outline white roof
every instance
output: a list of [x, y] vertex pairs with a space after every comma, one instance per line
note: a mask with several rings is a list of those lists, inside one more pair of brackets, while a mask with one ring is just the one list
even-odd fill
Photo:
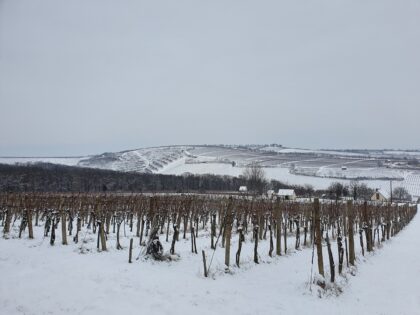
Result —
[[240, 186], [239, 189], [239, 191], [246, 191], [247, 190], [247, 186]]
[[295, 195], [295, 191], [292, 189], [279, 189], [278, 194], [280, 196], [288, 196]]

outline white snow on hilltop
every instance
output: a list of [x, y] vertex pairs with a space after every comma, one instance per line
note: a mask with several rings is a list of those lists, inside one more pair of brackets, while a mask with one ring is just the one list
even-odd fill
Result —
[[57, 164], [71, 166], [77, 166], [79, 162], [83, 159], [85, 159], [88, 157], [0, 157], [0, 164], [31, 164], [39, 162]]

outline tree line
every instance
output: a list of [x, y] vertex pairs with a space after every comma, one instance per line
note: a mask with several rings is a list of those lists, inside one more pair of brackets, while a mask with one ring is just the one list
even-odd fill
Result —
[[[240, 186], [252, 184], [249, 179], [242, 176], [238, 177], [215, 175], [210, 174], [200, 175], [189, 174], [179, 175], [170, 175], [116, 171], [68, 166], [46, 163], [34, 163], [36, 164], [12, 165], [0, 164], [0, 192], [7, 192], [174, 192], [178, 193], [197, 192], [236, 192]], [[286, 185], [276, 180], [272, 180], [266, 184], [274, 189], [285, 188], [292, 188], [303, 195], [308, 190], [303, 187]]]
[[[255, 167], [251, 167], [244, 170], [244, 174], [238, 177], [208, 174], [196, 175], [188, 173], [183, 175], [173, 175], [127, 172], [68, 166], [46, 163], [35, 163], [33, 164], [20, 164], [12, 165], [0, 164], [0, 192], [172, 192], [179, 193], [198, 192], [202, 193], [217, 192], [237, 192], [240, 186], [247, 186], [251, 193], [264, 194], [267, 190], [294, 189], [298, 196], [307, 197], [322, 197], [332, 199], [339, 199], [343, 197], [350, 197], [355, 200], [369, 200], [375, 191], [362, 183], [355, 181], [347, 185], [337, 182], [332, 183], [326, 190], [316, 190], [310, 185], [289, 185], [277, 180], [267, 180], [261, 170]], [[397, 187], [393, 192], [396, 199], [407, 200], [406, 192]]]

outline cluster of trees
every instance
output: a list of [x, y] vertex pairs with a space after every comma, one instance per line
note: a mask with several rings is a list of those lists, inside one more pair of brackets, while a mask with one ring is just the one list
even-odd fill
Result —
[[397, 187], [393, 189], [392, 194], [393, 195], [393, 199], [399, 201], [411, 201], [412, 197], [407, 190], [403, 187]]
[[244, 178], [248, 185], [247, 188], [252, 193], [260, 194], [264, 193], [269, 190], [277, 191], [280, 189], [286, 189], [290, 188], [294, 189], [297, 195], [302, 196], [311, 197], [315, 195], [319, 197], [322, 193], [322, 191], [315, 191], [313, 186], [308, 184], [303, 186], [293, 185], [287, 185], [279, 181], [275, 180], [268, 181], [265, 174], [263, 167], [256, 162], [252, 162], [245, 168], [241, 177]]
[[[0, 165], [0, 192], [175, 192], [179, 193], [194, 192], [237, 192], [240, 186], [247, 186], [249, 193], [262, 194], [271, 189], [275, 191], [279, 189], [294, 189], [297, 195], [308, 197], [320, 196], [324, 194], [329, 198], [338, 200], [342, 197], [350, 197], [356, 200], [369, 200], [375, 191], [362, 183], [354, 181], [347, 185], [337, 182], [331, 184], [326, 191], [316, 190], [310, 185], [300, 186], [291, 186], [276, 180], [267, 180], [263, 168], [256, 163], [252, 163], [246, 168], [241, 176], [237, 177], [206, 174], [200, 175], [187, 174], [178, 176], [170, 175], [126, 172], [66, 166], [46, 163], [24, 165]], [[411, 197], [403, 187], [396, 187], [393, 192], [394, 200], [409, 200]]]
[[240, 186], [244, 185], [262, 193], [268, 186], [273, 189], [286, 188], [292, 188], [301, 193], [306, 192], [304, 187], [289, 186], [275, 180], [268, 182], [265, 178], [263, 172], [251, 173], [247, 176], [233, 177], [207, 174], [203, 175], [186, 174], [181, 176], [128, 172], [120, 172], [108, 170], [75, 167], [45, 163], [24, 165], [0, 165], [0, 191], [5, 192], [127, 192], [176, 192], [180, 193], [191, 192], [236, 192]]
[[333, 182], [327, 189], [327, 193], [330, 198], [338, 200], [342, 197], [350, 197], [356, 200], [368, 200], [371, 198], [375, 191], [374, 189], [370, 188], [365, 184], [357, 181], [352, 181], [348, 186], [339, 182]]
[[249, 191], [261, 194], [264, 192], [267, 187], [267, 182], [263, 168], [255, 162], [253, 162], [245, 168], [243, 172], [243, 178], [247, 181], [248, 185], [248, 187], [247, 187]]
[[[344, 185], [339, 182], [335, 182], [330, 185], [327, 190], [328, 197], [338, 200], [342, 197], [350, 197], [356, 200], [370, 200], [376, 190], [370, 188], [365, 184], [357, 181], [353, 181], [348, 185]], [[407, 190], [403, 187], [397, 187], [392, 190], [392, 201], [411, 201], [411, 196]]]
[[207, 175], [185, 175], [181, 176], [128, 172], [120, 172], [108, 170], [75, 167], [43, 163], [38, 164], [24, 165], [0, 165], [0, 191], [17, 192], [106, 192], [187, 192], [192, 191], [196, 192], [215, 191], [236, 191], [240, 185], [246, 185], [245, 179], [241, 178], [225, 176]]
[[420, 166], [420, 164], [419, 160], [418, 160], [415, 158], [408, 160], [407, 164], [411, 166], [415, 166], [416, 167]]

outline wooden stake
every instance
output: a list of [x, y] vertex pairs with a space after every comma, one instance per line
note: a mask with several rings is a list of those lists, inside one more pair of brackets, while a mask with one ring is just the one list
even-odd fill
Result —
[[133, 238], [130, 239], [129, 254], [129, 263], [132, 263], [132, 258], [133, 242]]
[[276, 255], [280, 256], [281, 254], [281, 230], [282, 218], [282, 214], [279, 201], [277, 199], [275, 212], [276, 224]]
[[323, 276], [324, 276], [324, 267], [323, 263], [322, 246], [321, 224], [320, 221], [320, 210], [319, 199], [315, 197], [314, 202], [314, 206], [315, 226], [315, 234], [317, 251], [318, 265], [319, 274]]
[[348, 251], [349, 249], [349, 261], [350, 265], [354, 266], [355, 264], [355, 256], [354, 235], [354, 229], [353, 231], [354, 221], [353, 204], [351, 200], [347, 202], [347, 206], [348, 224], [348, 236], [349, 246]]
[[66, 228], [66, 214], [64, 210], [63, 211], [63, 206], [61, 206], [61, 218], [62, 236], [62, 244], [64, 245], [68, 245], [67, 241]]
[[206, 259], [205, 252], [206, 251], [202, 250], [203, 263], [204, 271], [204, 276], [207, 277], [208, 277], [207, 267], [206, 264]]

